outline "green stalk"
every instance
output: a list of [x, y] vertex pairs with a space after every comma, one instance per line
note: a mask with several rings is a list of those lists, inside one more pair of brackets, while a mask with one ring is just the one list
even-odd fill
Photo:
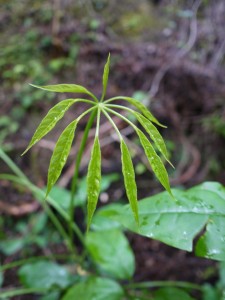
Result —
[[1, 292], [0, 299], [4, 299], [9, 298], [16, 296], [28, 294], [32, 294], [35, 293], [39, 294], [43, 294], [48, 291], [49, 291], [49, 289], [37, 288], [17, 288], [19, 289], [15, 289]]
[[84, 132], [80, 146], [76, 159], [73, 178], [72, 180], [71, 193], [70, 205], [69, 210], [69, 232], [71, 243], [73, 243], [73, 225], [74, 223], [73, 220], [75, 208], [74, 210], [75, 199], [74, 198], [77, 186], [77, 182], [79, 173], [79, 169], [82, 157], [86, 144], [88, 137], [89, 132], [93, 124], [97, 111], [97, 109], [93, 110], [90, 116]]
[[110, 116], [106, 111], [107, 110], [109, 110], [105, 108], [102, 110], [104, 114], [107, 118], [111, 124], [114, 128], [118, 135], [120, 140], [121, 140], [123, 139], [121, 134], [118, 128], [113, 120]]
[[9, 167], [18, 177], [22, 177], [23, 179], [27, 179], [27, 177], [25, 175], [17, 166], [5, 152], [0, 148], [0, 157]]
[[[28, 189], [33, 193], [35, 197], [39, 196], [39, 201], [46, 212], [51, 221], [59, 233], [60, 233], [64, 240], [70, 252], [74, 255], [75, 255], [76, 260], [78, 260], [78, 256], [76, 256], [76, 249], [75, 249], [73, 244], [70, 243], [70, 239], [68, 235], [56, 216], [55, 215], [52, 210], [47, 204], [44, 200], [40, 200], [45, 198], [45, 192], [31, 183], [26, 177], [23, 173], [23, 179], [14, 175], [8, 174], [0, 174], [0, 179], [3, 179], [11, 181], [26, 187]], [[52, 198], [49, 202], [50, 204], [55, 203], [53, 199]], [[57, 206], [56, 208], [60, 213], [60, 210]], [[11, 164], [15, 164], [12, 162], [11, 160]], [[49, 200], [49, 196], [48, 199], [46, 200]]]
[[72, 255], [60, 254], [62, 255], [47, 255], [49, 256], [44, 255], [35, 257], [32, 257], [11, 262], [7, 264], [0, 266], [0, 271], [5, 271], [9, 269], [16, 268], [22, 265], [26, 264], [31, 263], [42, 260], [53, 260], [51, 259], [58, 260], [64, 260], [73, 257]]
[[126, 284], [126, 288], [131, 289], [144, 289], [148, 288], [165, 287], [176, 287], [194, 290], [197, 290], [202, 291], [203, 289], [203, 287], [199, 285], [187, 282], [179, 281], [151, 281], [149, 282], [131, 283], [130, 282], [127, 286]]

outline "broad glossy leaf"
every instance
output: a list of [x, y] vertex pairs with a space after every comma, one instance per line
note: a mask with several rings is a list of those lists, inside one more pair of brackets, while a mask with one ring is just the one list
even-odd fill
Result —
[[157, 129], [152, 123], [151, 121], [139, 113], [135, 113], [137, 119], [149, 135], [154, 142], [159, 151], [160, 151], [166, 160], [171, 164], [171, 162], [169, 161], [167, 149], [163, 139], [161, 135]]
[[110, 55], [109, 53], [107, 61], [104, 68], [103, 79], [103, 88], [101, 100], [103, 100], [105, 96], [108, 82], [109, 71], [110, 63]]
[[154, 294], [154, 300], [193, 300], [196, 298], [193, 298], [185, 291], [184, 290], [173, 287], [167, 287], [165, 288], [161, 288], [157, 290]]
[[100, 145], [98, 137], [96, 137], [94, 141], [94, 143], [91, 154], [91, 157], [88, 168], [87, 181], [87, 196], [88, 194], [87, 213], [88, 211], [87, 219], [88, 229], [90, 226], [91, 222], [94, 212], [96, 208], [100, 191], [101, 177], [101, 152]]
[[53, 107], [51, 108], [38, 127], [35, 132], [28, 146], [22, 155], [24, 154], [35, 144], [42, 138], [50, 131], [52, 130], [59, 120], [63, 117], [65, 113], [70, 107], [70, 106], [79, 101], [80, 100], [72, 99], [66, 99], [57, 104]]
[[121, 146], [120, 144], [121, 151], [122, 171], [124, 179], [124, 183], [126, 191], [127, 196], [137, 224], [139, 224], [138, 208], [137, 193], [137, 188], [135, 178], [135, 174], [131, 157], [127, 146], [123, 140], [121, 140]]
[[113, 216], [116, 209], [117, 210], [123, 207], [123, 205], [119, 203], [113, 203], [104, 206], [98, 209], [95, 214], [92, 221], [91, 228], [96, 231], [103, 231], [113, 229], [117, 229], [122, 227], [120, 223], [120, 222], [112, 220], [110, 217], [111, 213]]
[[[193, 245], [193, 240], [202, 230], [206, 225], [206, 232], [201, 233], [200, 239], [196, 246], [196, 253], [200, 256], [218, 260], [225, 261], [224, 223], [225, 215], [225, 193], [224, 189], [221, 185], [212, 183], [206, 183], [185, 191], [173, 189], [173, 193], [176, 199], [172, 199], [166, 192], [160, 193], [154, 196], [145, 199], [138, 202], [140, 225], [139, 232], [136, 227], [136, 223], [132, 219], [132, 212], [129, 206], [112, 211], [109, 217], [117, 221], [130, 230], [163, 242], [174, 247], [188, 251], [192, 251]], [[218, 192], [214, 190], [218, 187]]]
[[59, 84], [55, 85], [39, 86], [31, 84], [30, 85], [32, 86], [36, 88], [37, 88], [48, 91], [62, 93], [81, 93], [86, 94], [90, 96], [94, 99], [95, 99], [94, 95], [88, 90], [84, 87], [79, 85], [73, 84]]
[[49, 289], [56, 286], [60, 288], [64, 288], [70, 284], [70, 276], [68, 272], [65, 268], [61, 266], [56, 263], [48, 261], [39, 261], [37, 262], [23, 265], [19, 270], [18, 274], [21, 282], [26, 288], [38, 288]]
[[59, 138], [57, 142], [51, 158], [49, 167], [48, 172], [48, 177], [47, 190], [46, 195], [49, 195], [48, 194], [55, 183], [59, 177], [68, 157], [74, 137], [74, 133], [77, 125], [77, 120], [74, 120], [74, 121], [70, 123], [62, 133]]
[[133, 98], [129, 97], [127, 97], [121, 96], [116, 98], [127, 101], [134, 106], [139, 110], [141, 111], [143, 115], [151, 121], [160, 126], [166, 128], [166, 126], [162, 125], [152, 114], [144, 104]]
[[92, 276], [93, 277], [89, 277], [86, 281], [76, 284], [68, 290], [68, 291], [62, 299], [63, 300], [81, 299], [84, 300], [122, 300], [124, 295], [124, 292], [121, 286], [116, 282], [110, 279]]
[[153, 171], [160, 182], [168, 192], [172, 195], [170, 187], [168, 175], [164, 165], [159, 156], [158, 156], [150, 142], [143, 133], [142, 131], [138, 130], [137, 129], [137, 133], [139, 137], [141, 143], [149, 162], [151, 166]]
[[106, 230], [94, 232], [89, 232], [86, 236], [86, 245], [91, 256], [93, 260], [98, 266], [100, 272], [105, 273], [117, 279], [128, 279], [132, 277], [134, 272], [135, 266], [135, 261], [133, 253], [127, 239], [120, 229], [113, 229], [111, 230]]

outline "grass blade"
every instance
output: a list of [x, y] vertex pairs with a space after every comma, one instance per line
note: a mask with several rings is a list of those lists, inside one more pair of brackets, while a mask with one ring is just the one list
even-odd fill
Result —
[[57, 104], [53, 107], [51, 108], [38, 127], [35, 132], [28, 146], [24, 152], [21, 154], [23, 155], [35, 144], [42, 138], [50, 131], [51, 131], [59, 120], [63, 117], [65, 113], [70, 107], [74, 103], [79, 101], [80, 100], [72, 99], [66, 99]]
[[48, 194], [55, 183], [59, 177], [68, 157], [74, 137], [74, 133], [77, 125], [77, 120], [75, 120], [69, 124], [62, 133], [59, 138], [57, 142], [51, 158], [48, 173], [48, 177], [47, 190], [46, 195], [49, 195]]
[[163, 163], [160, 158], [155, 151], [149, 140], [147, 138], [142, 131], [138, 130], [137, 129], [137, 133], [139, 137], [141, 143], [149, 162], [151, 166], [153, 171], [160, 182], [164, 187], [170, 194], [172, 196], [173, 196], [170, 188], [169, 180], [167, 172]]
[[131, 157], [127, 146], [123, 140], [121, 140], [121, 146], [120, 144], [121, 150], [122, 171], [123, 174], [125, 187], [127, 196], [137, 224], [139, 224], [138, 210], [137, 191], [136, 183], [135, 178], [135, 174]]
[[92, 218], [97, 205], [99, 195], [100, 191], [101, 175], [101, 152], [100, 145], [98, 137], [95, 137], [94, 143], [91, 154], [91, 157], [88, 168], [87, 181], [87, 192], [88, 196], [87, 209], [88, 214], [87, 215], [87, 229], [89, 230]]
[[103, 77], [102, 82], [103, 80], [103, 89], [102, 94], [101, 101], [103, 101], [105, 96], [108, 82], [109, 71], [110, 61], [110, 53], [109, 53], [107, 61], [104, 67]]

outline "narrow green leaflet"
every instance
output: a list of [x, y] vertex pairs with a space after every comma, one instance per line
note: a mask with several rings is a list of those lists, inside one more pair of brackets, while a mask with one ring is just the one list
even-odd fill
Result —
[[48, 177], [47, 190], [46, 195], [49, 195], [48, 194], [55, 183], [59, 177], [63, 168], [65, 164], [71, 148], [72, 142], [74, 138], [74, 134], [77, 124], [77, 120], [75, 120], [69, 124], [62, 133], [59, 138], [57, 142], [51, 158], [49, 167], [48, 172]]
[[162, 154], [167, 161], [172, 165], [170, 161], [169, 161], [167, 149], [163, 139], [161, 135], [157, 129], [152, 123], [151, 121], [139, 113], [136, 112], [135, 115], [140, 124], [141, 124], [146, 131], [154, 142], [158, 149]]
[[76, 284], [69, 289], [68, 290], [62, 298], [62, 300], [116, 300], [120, 300], [124, 299], [124, 292], [122, 288], [116, 281], [109, 279], [100, 277], [92, 276], [85, 281]]
[[95, 137], [94, 143], [91, 154], [91, 157], [88, 168], [87, 181], [87, 196], [88, 194], [87, 211], [88, 215], [87, 216], [87, 228], [89, 229], [94, 212], [96, 208], [100, 191], [101, 177], [101, 152], [100, 145], [98, 137]]
[[122, 170], [124, 179], [124, 183], [126, 191], [127, 196], [135, 218], [137, 224], [139, 224], [138, 209], [137, 192], [137, 188], [135, 178], [135, 174], [131, 157], [127, 146], [123, 140], [121, 140], [121, 146], [120, 144], [121, 152]]
[[110, 59], [110, 53], [109, 53], [107, 61], [104, 68], [103, 79], [103, 89], [102, 94], [101, 101], [104, 99], [106, 92], [108, 80], [109, 73]]
[[65, 113], [70, 107], [70, 106], [79, 101], [80, 100], [74, 99], [66, 99], [57, 104], [53, 107], [51, 108], [38, 127], [35, 132], [28, 146], [22, 155], [23, 155], [35, 144], [42, 138], [50, 131], [52, 130], [59, 120], [63, 117]]
[[73, 93], [81, 93], [86, 94], [90, 96], [96, 101], [96, 97], [88, 90], [84, 87], [79, 85], [73, 84], [59, 84], [55, 85], [39, 86], [31, 84], [30, 85], [32, 86], [36, 88], [37, 88], [48, 91], [62, 93], [68, 93], [66, 92]]
[[122, 230], [118, 229], [111, 229], [93, 232], [93, 231], [88, 232], [86, 236], [86, 245], [89, 252], [91, 256], [93, 261], [96, 263], [99, 270], [103, 274], [107, 274], [117, 279], [130, 279], [133, 275], [135, 268], [135, 262], [134, 255], [127, 239]]
[[141, 130], [137, 130], [137, 133], [138, 135], [143, 148], [154, 173], [164, 187], [171, 195], [172, 197], [168, 175], [164, 165], [160, 158], [156, 153], [153, 147], [150, 142]]
[[133, 98], [129, 97], [119, 96], [121, 97], [116, 97], [116, 98], [127, 101], [141, 111], [143, 115], [151, 121], [160, 126], [166, 128], [166, 126], [162, 125], [152, 114], [145, 105], [140, 102], [137, 100]]

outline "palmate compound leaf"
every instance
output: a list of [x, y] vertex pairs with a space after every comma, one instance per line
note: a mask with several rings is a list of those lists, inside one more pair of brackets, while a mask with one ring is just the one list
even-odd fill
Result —
[[109, 53], [107, 61], [104, 68], [103, 77], [102, 82], [103, 80], [103, 88], [101, 100], [103, 100], [105, 96], [108, 82], [109, 71], [110, 61], [110, 55]]
[[225, 225], [225, 189], [221, 184], [214, 182], [207, 182], [186, 191], [182, 191], [177, 189], [173, 189], [173, 194], [176, 200], [172, 199], [167, 192], [163, 192], [139, 201], [138, 202], [140, 225], [137, 231], [136, 223], [132, 217], [132, 211], [128, 205], [118, 208], [114, 207], [106, 217], [118, 222], [133, 232], [137, 232], [141, 235], [155, 239], [177, 248], [188, 251], [192, 251], [194, 238], [198, 235], [198, 240], [194, 250], [198, 256], [209, 258], [221, 261], [225, 261], [225, 235], [224, 231]]
[[123, 140], [121, 140], [120, 149], [121, 147], [121, 153], [122, 171], [124, 179], [124, 183], [126, 191], [127, 196], [137, 224], [139, 224], [138, 204], [137, 197], [137, 188], [135, 178], [135, 174], [133, 165], [129, 150], [127, 146]]
[[73, 84], [59, 84], [55, 85], [39, 86], [31, 84], [30, 85], [32, 86], [36, 88], [37, 88], [48, 91], [62, 93], [81, 93], [86, 94], [90, 96], [95, 100], [96, 100], [96, 97], [88, 90], [84, 87], [79, 85]]
[[94, 212], [96, 208], [100, 191], [101, 179], [101, 151], [100, 146], [99, 139], [96, 135], [94, 142], [91, 154], [91, 157], [88, 168], [87, 181], [87, 193], [88, 197], [87, 208], [87, 228], [89, 229]]
[[171, 192], [169, 180], [167, 172], [164, 165], [159, 156], [158, 156], [150, 142], [141, 130], [137, 129], [137, 131], [136, 131], [138, 135], [143, 148], [150, 164], [154, 173], [160, 182], [164, 187], [170, 194], [172, 197], [172, 192]]
[[66, 99], [57, 104], [49, 110], [49, 111], [46, 116], [45, 116], [36, 130], [28, 146], [22, 155], [23, 155], [35, 144], [42, 138], [50, 131], [52, 130], [59, 120], [63, 117], [65, 113], [70, 107], [70, 106], [79, 101], [78, 99]]
[[75, 120], [69, 124], [62, 133], [59, 138], [57, 142], [51, 158], [49, 167], [48, 172], [48, 177], [47, 190], [46, 195], [49, 195], [48, 194], [55, 183], [59, 177], [68, 157], [74, 137], [75, 130], [77, 125], [77, 120]]
[[151, 121], [139, 113], [135, 112], [134, 114], [139, 122], [143, 127], [149, 135], [154, 142], [156, 146], [161, 153], [168, 162], [172, 165], [170, 161], [169, 161], [167, 149], [163, 139], [161, 135], [155, 126], [153, 125]]

